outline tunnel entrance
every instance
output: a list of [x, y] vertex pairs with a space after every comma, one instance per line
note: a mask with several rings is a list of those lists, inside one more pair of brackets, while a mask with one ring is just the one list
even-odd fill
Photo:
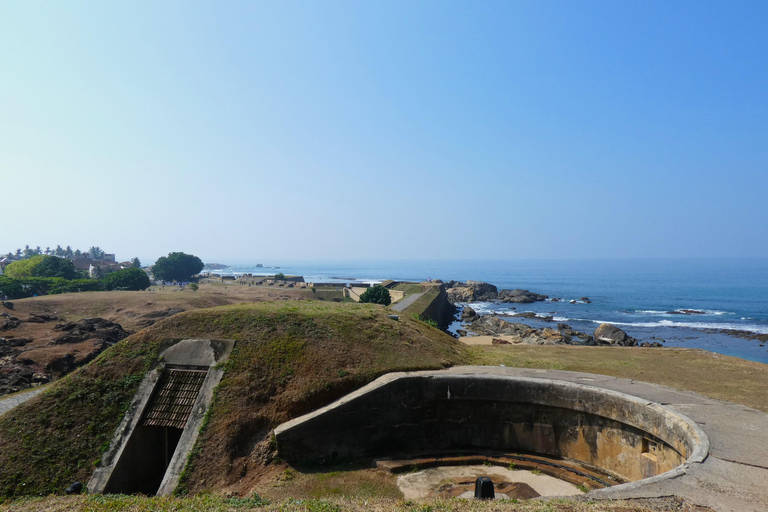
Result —
[[136, 493], [166, 495], [172, 493], [178, 484], [190, 453], [196, 441], [215, 390], [225, 372], [220, 364], [227, 360], [235, 344], [233, 340], [189, 339], [164, 339], [159, 342], [158, 356], [140, 384], [129, 407], [115, 433], [109, 447], [88, 483], [88, 491], [94, 493]]
[[173, 368], [165, 368], [143, 413], [139, 424], [132, 433], [104, 491], [110, 493], [137, 494], [153, 495], [158, 492], [185, 428], [207, 373], [207, 369]]

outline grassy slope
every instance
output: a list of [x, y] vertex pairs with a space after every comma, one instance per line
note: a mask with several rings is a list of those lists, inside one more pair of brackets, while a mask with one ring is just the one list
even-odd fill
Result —
[[104, 353], [91, 364], [61, 380], [40, 395], [24, 403], [2, 416], [0, 422], [0, 496], [29, 495], [58, 492], [76, 480], [87, 481], [111, 438], [150, 363], [156, 357], [157, 343], [138, 335], [129, 343], [116, 345]]
[[238, 340], [216, 396], [207, 425], [198, 442], [197, 454], [186, 474], [190, 491], [222, 487], [241, 481], [275, 456], [270, 441], [271, 429], [283, 421], [316, 408], [388, 372], [413, 369], [435, 369], [469, 362], [468, 349], [452, 338], [424, 323], [405, 318], [398, 322], [387, 318], [388, 310], [380, 306], [303, 301], [236, 305], [183, 313], [159, 322], [111, 348], [89, 365], [53, 385], [51, 389], [0, 418], [0, 496], [59, 492], [75, 480], [87, 481], [157, 349], [159, 339], [187, 337], [225, 338]]

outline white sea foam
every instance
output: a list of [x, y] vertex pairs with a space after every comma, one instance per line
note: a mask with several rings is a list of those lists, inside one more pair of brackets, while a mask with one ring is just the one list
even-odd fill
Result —
[[[732, 314], [731, 312], [724, 311], [693, 308], [679, 308], [672, 310], [636, 310], [628, 311], [629, 313], [649, 315], [677, 315], [681, 314], [696, 315], [713, 315], [718, 316]], [[702, 313], [685, 313], [685, 311], [699, 311]]]
[[625, 322], [593, 320], [582, 320], [599, 324], [608, 323], [617, 326], [642, 327], [646, 328], [663, 327], [677, 327], [697, 329], [711, 329], [720, 330], [724, 329], [746, 331], [758, 334], [768, 334], [768, 327], [757, 325], [746, 325], [730, 323], [694, 322], [678, 322], [670, 320], [663, 320], [655, 322]]

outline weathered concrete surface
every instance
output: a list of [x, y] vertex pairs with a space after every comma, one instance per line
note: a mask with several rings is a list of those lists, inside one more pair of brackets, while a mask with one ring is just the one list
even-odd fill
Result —
[[[697, 455], [673, 470], [651, 478], [592, 492], [589, 497], [595, 499], [606, 499], [642, 497], [648, 498], [675, 495], [699, 505], [707, 506], [719, 511], [768, 511], [768, 458], [765, 432], [768, 432], [768, 415], [750, 408], [704, 397], [693, 393], [641, 382], [598, 375], [571, 372], [493, 367], [458, 367], [436, 372], [415, 372], [407, 375], [434, 375], [477, 377], [506, 377], [549, 380], [556, 388], [569, 385], [596, 387], [610, 392], [625, 393], [646, 401], [648, 410], [656, 410], [661, 407], [670, 412], [670, 416], [688, 417], [697, 425], [693, 428], [702, 432], [702, 437], [712, 439], [712, 444], [704, 443], [706, 453]], [[378, 386], [374, 383], [325, 408], [281, 426], [276, 431], [279, 444], [287, 429], [308, 418], [320, 415], [325, 409], [343, 407], [364, 393]], [[397, 374], [381, 377], [384, 382], [398, 379]], [[623, 411], [617, 410], [616, 415], [621, 416]]]
[[706, 437], [690, 420], [658, 404], [626, 394], [578, 383], [494, 374], [461, 374], [445, 372], [414, 372], [389, 374], [334, 404], [280, 426], [275, 433], [281, 457], [292, 461], [430, 454], [471, 450], [532, 453], [578, 461], [603, 469], [618, 482], [638, 480], [668, 472], [686, 461], [702, 461], [709, 447]]
[[768, 511], [768, 414], [740, 405], [713, 399], [690, 392], [642, 382], [599, 375], [550, 370], [486, 367], [457, 367], [445, 371], [463, 373], [486, 373], [554, 379], [577, 383], [583, 383], [629, 394], [662, 404], [683, 414], [697, 423], [710, 440], [709, 456], [702, 462], [686, 465], [684, 474], [672, 479], [652, 479], [657, 481], [641, 481], [592, 492], [587, 496], [593, 499], [648, 498], [675, 495], [699, 505], [710, 507], [720, 512]]

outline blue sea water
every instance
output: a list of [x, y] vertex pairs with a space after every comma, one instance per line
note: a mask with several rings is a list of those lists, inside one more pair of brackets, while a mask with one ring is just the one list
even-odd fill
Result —
[[[553, 260], [367, 261], [308, 262], [302, 261], [264, 262], [265, 268], [254, 268], [255, 263], [242, 261], [222, 262], [232, 266], [223, 273], [251, 273], [269, 275], [279, 272], [301, 275], [309, 282], [376, 282], [386, 279], [417, 281], [428, 279], [485, 281], [504, 289], [520, 288], [562, 299], [558, 302], [545, 301], [532, 304], [506, 304], [480, 303], [471, 305], [481, 313], [514, 313], [530, 311], [554, 316], [555, 322], [565, 322], [575, 329], [591, 333], [600, 323], [608, 322], [620, 327], [632, 336], [642, 340], [663, 339], [664, 345], [701, 348], [768, 364], [768, 348], [757, 340], [741, 338], [717, 332], [723, 328], [768, 335], [768, 259], [746, 259]], [[536, 320], [519, 320], [538, 327], [550, 325]], [[697, 310], [704, 314], [673, 314], [681, 310]], [[591, 304], [580, 301], [580, 297], [589, 297]]]

